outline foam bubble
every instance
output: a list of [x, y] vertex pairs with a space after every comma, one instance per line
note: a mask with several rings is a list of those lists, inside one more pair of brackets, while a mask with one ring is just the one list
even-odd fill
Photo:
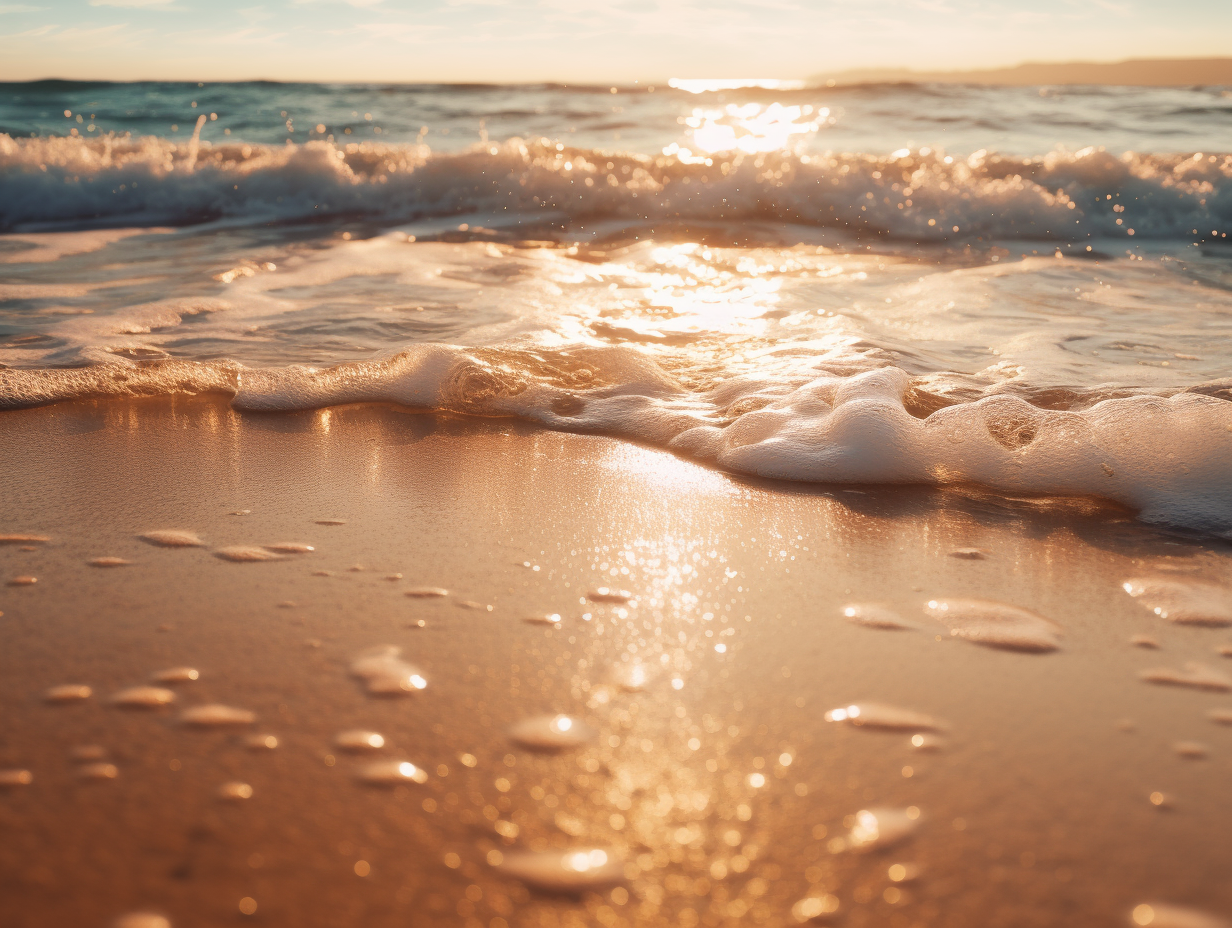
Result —
[[56, 704], [79, 702], [90, 698], [93, 692], [91, 686], [80, 684], [63, 684], [50, 687], [44, 693], [43, 697], [45, 702]]
[[1188, 662], [1180, 669], [1165, 667], [1154, 668], [1142, 671], [1140, 675], [1144, 681], [1164, 685], [1172, 685], [1219, 691], [1227, 691], [1232, 689], [1232, 678], [1209, 666], [1198, 662]]
[[535, 888], [553, 892], [574, 893], [612, 885], [625, 881], [623, 858], [615, 849], [603, 847], [584, 847], [572, 849], [535, 852], [514, 852], [503, 855], [496, 869]]
[[258, 562], [280, 560], [282, 555], [262, 547], [241, 545], [221, 548], [214, 552], [215, 556], [233, 562]]
[[1213, 626], [1217, 627], [1232, 625], [1232, 591], [1216, 585], [1192, 580], [1177, 580], [1169, 578], [1133, 578], [1123, 583], [1123, 589], [1153, 613], [1178, 624]]
[[203, 546], [204, 542], [195, 533], [181, 530], [156, 530], [139, 534], [139, 538], [152, 544], [165, 547], [196, 547]]
[[250, 711], [220, 704], [207, 704], [187, 709], [180, 714], [180, 723], [192, 727], [210, 728], [232, 726], [245, 726], [255, 722], [257, 716]]
[[510, 738], [524, 747], [540, 750], [563, 750], [578, 747], [596, 736], [595, 730], [580, 720], [566, 714], [535, 716], [518, 722], [509, 729]]
[[1025, 652], [1044, 652], [1056, 650], [1059, 646], [1060, 629], [1055, 623], [1029, 610], [999, 602], [982, 600], [932, 600], [926, 605], [925, 612], [950, 628], [952, 635], [985, 646]]

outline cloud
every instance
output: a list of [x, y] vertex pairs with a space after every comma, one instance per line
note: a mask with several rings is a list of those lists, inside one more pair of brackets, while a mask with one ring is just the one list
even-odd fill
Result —
[[172, 0], [89, 0], [90, 6], [98, 7], [136, 8], [166, 10], [176, 10], [184, 8], [174, 6]]
[[22, 13], [37, 12], [44, 8], [21, 4], [0, 4], [0, 14], [13, 13]]

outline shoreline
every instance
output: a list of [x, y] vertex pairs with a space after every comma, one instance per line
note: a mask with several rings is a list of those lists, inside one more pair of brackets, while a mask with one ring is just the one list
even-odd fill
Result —
[[[21, 927], [104, 924], [128, 911], [159, 909], [179, 928], [245, 921], [243, 899], [266, 924], [501, 926], [794, 924], [797, 902], [834, 896], [843, 925], [998, 926], [1125, 925], [1135, 905], [1163, 902], [1232, 915], [1224, 785], [1232, 765], [1232, 731], [1205, 718], [1232, 693], [1144, 683], [1142, 671], [1197, 660], [1228, 677], [1229, 630], [1176, 624], [1152, 615], [1121, 588], [1140, 574], [1222, 584], [1232, 581], [1230, 546], [1163, 532], [1104, 509], [925, 488], [822, 487], [734, 477], [625, 440], [551, 431], [516, 420], [461, 419], [366, 405], [277, 414], [244, 413], [209, 397], [75, 402], [0, 414], [0, 448], [9, 467], [0, 532], [49, 536], [47, 543], [0, 545], [1, 579], [36, 576], [34, 585], [0, 587], [0, 768], [30, 769], [31, 784], [0, 791], [0, 888]], [[924, 613], [935, 599], [994, 599], [1041, 615], [1061, 626], [1058, 651], [1042, 654], [979, 647]], [[493, 862], [527, 850], [604, 847], [623, 862], [616, 883], [564, 896], [541, 892]], [[395, 645], [426, 677], [426, 689], [403, 698], [372, 697], [347, 668], [377, 645]], [[865, 700], [927, 715], [937, 722], [937, 751], [912, 748], [913, 729], [874, 731], [825, 720], [825, 712]], [[569, 713], [594, 731], [592, 740], [554, 754], [528, 751], [509, 739], [509, 727], [544, 713]], [[200, 680], [173, 685], [176, 706], [143, 714], [107, 705], [110, 695], [176, 665], [200, 669]], [[919, 809], [898, 845], [862, 854], [844, 846], [857, 811]], [[256, 713], [255, 724], [196, 732], [178, 720], [183, 708], [217, 702]], [[428, 779], [382, 789], [356, 781], [366, 762], [409, 759]], [[289, 542], [315, 548], [257, 564], [225, 560], [218, 549]], [[913, 628], [893, 631], [853, 625], [843, 607], [880, 602]], [[353, 727], [382, 732], [388, 747], [368, 757], [339, 751], [334, 736]], [[73, 748], [99, 744], [116, 777], [84, 781]], [[135, 536], [166, 528], [198, 533], [203, 547], [159, 548]], [[79, 705], [44, 705], [47, 686], [87, 683], [94, 694]], [[651, 671], [640, 691], [619, 685], [630, 662]], [[251, 784], [251, 799], [218, 799], [225, 782]], [[896, 882], [886, 875], [893, 863], [919, 865], [920, 877]], [[254, 752], [243, 737], [269, 732], [279, 747]], [[631, 602], [595, 601], [599, 587], [628, 590]], [[1202, 742], [1206, 757], [1178, 756], [1175, 743]], [[444, 587], [445, 597], [405, 596], [417, 587]], [[111, 569], [88, 564], [98, 556], [132, 561]], [[1157, 639], [1156, 651], [1130, 645], [1133, 634]], [[559, 627], [525, 619], [559, 614]]]

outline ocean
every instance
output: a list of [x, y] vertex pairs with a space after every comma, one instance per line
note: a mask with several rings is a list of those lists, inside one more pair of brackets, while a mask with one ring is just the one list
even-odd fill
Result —
[[0, 409], [81, 397], [224, 393], [239, 410], [295, 410], [361, 402], [528, 420], [555, 429], [607, 434], [657, 446], [731, 472], [819, 483], [978, 485], [1008, 496], [1081, 496], [1112, 500], [1161, 525], [1232, 538], [1232, 89], [1006, 88], [921, 84], [812, 87], [790, 82], [675, 81], [661, 86], [20, 83], [0, 85]]

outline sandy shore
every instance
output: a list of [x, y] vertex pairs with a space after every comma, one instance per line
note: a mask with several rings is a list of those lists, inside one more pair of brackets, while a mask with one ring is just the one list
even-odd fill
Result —
[[[0, 532], [49, 538], [0, 547], [0, 770], [29, 770], [31, 782], [0, 789], [0, 923], [17, 928], [108, 925], [126, 912], [161, 912], [178, 928], [247, 922], [281, 926], [791, 925], [812, 915], [854, 926], [1119, 926], [1145, 903], [1168, 925], [1166, 903], [1232, 916], [1231, 728], [1213, 723], [1207, 711], [1232, 705], [1232, 692], [1146, 683], [1140, 673], [1196, 661], [1229, 678], [1232, 629], [1170, 623], [1123, 591], [1137, 577], [1230, 583], [1230, 549], [1156, 532], [1119, 513], [918, 490], [832, 490], [738, 480], [627, 442], [538, 431], [514, 423], [437, 418], [363, 406], [292, 415], [240, 415], [211, 399], [66, 404], [0, 416]], [[1061, 626], [1057, 649], [1042, 653], [979, 646], [925, 605], [987, 598], [1035, 612]], [[378, 645], [396, 646], [427, 684], [402, 697], [370, 696], [351, 662]], [[521, 852], [578, 849], [606, 854], [602, 878], [562, 896], [535, 887], [563, 877]], [[508, 737], [515, 722], [565, 712], [589, 739], [555, 752], [529, 750]], [[110, 696], [175, 666], [199, 670], [199, 680], [167, 684], [175, 704], [148, 711], [111, 706]], [[180, 713], [213, 702], [255, 713], [253, 723], [194, 728]], [[358, 777], [379, 759], [411, 762], [426, 781], [373, 787]], [[846, 605], [882, 603], [912, 629], [863, 628], [843, 615]], [[219, 548], [306, 543], [315, 550], [260, 562], [227, 561]], [[339, 749], [334, 736], [351, 728], [381, 733], [386, 745], [365, 755]], [[160, 547], [137, 536], [158, 529], [197, 533], [202, 547]], [[893, 731], [826, 720], [827, 711], [856, 704]], [[88, 684], [89, 699], [48, 705], [47, 687]], [[595, 601], [598, 588], [628, 591], [630, 603]], [[862, 809], [880, 816], [876, 842], [870, 842]], [[441, 598], [404, 595], [422, 586], [448, 590]], [[647, 671], [643, 687], [629, 687], [631, 664]], [[250, 746], [251, 735], [273, 735], [276, 748]], [[1156, 639], [1156, 651], [1130, 644], [1134, 634]], [[904, 718], [870, 703], [926, 715]], [[98, 568], [100, 556], [132, 563]], [[524, 621], [554, 613], [558, 625]]]

